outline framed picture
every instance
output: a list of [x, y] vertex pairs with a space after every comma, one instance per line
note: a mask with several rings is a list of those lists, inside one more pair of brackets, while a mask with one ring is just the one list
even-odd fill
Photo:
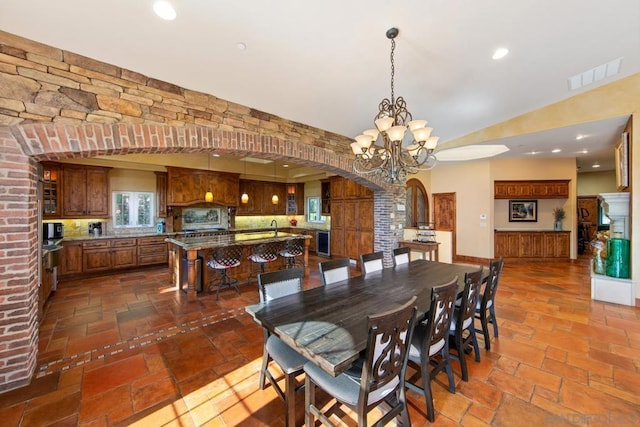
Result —
[[220, 214], [220, 208], [188, 208], [183, 211], [183, 224], [191, 226], [194, 225], [200, 226], [205, 225], [217, 225], [221, 223]]
[[538, 213], [537, 212], [537, 200], [509, 200], [509, 222], [537, 222]]
[[616, 176], [617, 190], [619, 191], [627, 189], [629, 184], [628, 167], [628, 132], [622, 133], [620, 142], [616, 146], [615, 150], [616, 172]]

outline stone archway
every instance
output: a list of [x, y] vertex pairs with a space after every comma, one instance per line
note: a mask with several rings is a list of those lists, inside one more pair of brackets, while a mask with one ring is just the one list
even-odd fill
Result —
[[375, 228], [375, 249], [390, 253], [400, 236], [404, 219], [393, 213], [397, 203], [404, 203], [404, 188], [399, 189], [356, 175], [351, 168], [352, 159], [340, 152], [293, 139], [236, 130], [223, 130], [201, 126], [170, 126], [155, 124], [85, 124], [77, 126], [65, 124], [34, 123], [11, 127], [0, 127], [0, 141], [4, 154], [0, 154], [1, 165], [0, 218], [0, 251], [5, 255], [0, 261], [0, 312], [4, 314], [4, 320], [0, 325], [0, 363], [0, 392], [28, 384], [36, 367], [39, 328], [37, 313], [39, 279], [38, 258], [38, 201], [36, 195], [38, 162], [45, 160], [57, 160], [93, 157], [99, 155], [180, 153], [201, 152], [214, 149], [221, 153], [239, 155], [247, 152], [266, 158], [290, 160], [349, 178], [374, 190]]

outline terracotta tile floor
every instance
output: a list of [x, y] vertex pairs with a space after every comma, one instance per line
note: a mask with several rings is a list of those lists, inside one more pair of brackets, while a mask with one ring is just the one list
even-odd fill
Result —
[[[169, 426], [284, 425], [284, 406], [272, 389], [258, 390], [258, 374], [262, 353], [262, 331], [243, 310], [244, 306], [258, 301], [256, 282], [243, 288], [240, 297], [232, 290], [222, 291], [219, 302], [212, 295], [203, 295], [194, 303], [168, 285], [169, 273], [165, 267], [83, 280], [63, 281], [51, 301], [41, 325], [37, 369], [31, 385], [0, 395], [0, 421], [6, 426], [71, 425], [103, 426], [112, 425]], [[476, 363], [469, 358], [470, 382], [462, 382], [455, 361], [457, 392], [451, 395], [444, 387], [445, 379], [439, 376], [434, 385], [436, 425], [485, 425], [508, 426], [569, 425], [640, 425], [640, 309], [591, 301], [587, 262], [570, 263], [504, 265], [496, 307], [501, 336], [493, 340], [490, 353], [481, 349], [482, 362]], [[420, 395], [408, 392], [412, 425], [425, 425], [425, 407]], [[309, 288], [320, 284], [316, 268], [304, 284]], [[298, 419], [302, 424], [304, 415], [299, 410]], [[302, 394], [296, 404], [303, 406]]]

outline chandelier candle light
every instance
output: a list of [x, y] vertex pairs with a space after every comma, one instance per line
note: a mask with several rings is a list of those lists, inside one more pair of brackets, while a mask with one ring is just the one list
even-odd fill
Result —
[[[395, 39], [399, 33], [398, 28], [391, 28], [385, 34], [391, 41], [391, 99], [385, 98], [379, 103], [379, 111], [374, 120], [376, 128], [363, 131], [362, 135], [357, 136], [351, 146], [352, 150], [356, 157], [352, 167], [358, 174], [380, 174], [385, 182], [392, 184], [404, 185], [408, 174], [414, 174], [421, 170], [430, 170], [436, 165], [437, 159], [433, 153], [437, 145], [439, 137], [431, 136], [432, 128], [426, 126], [427, 120], [413, 120], [411, 113], [407, 110], [406, 103], [403, 97], [395, 98], [394, 89], [394, 76], [395, 72], [394, 63]], [[404, 142], [407, 128], [412, 138], [408, 136], [406, 145]]]

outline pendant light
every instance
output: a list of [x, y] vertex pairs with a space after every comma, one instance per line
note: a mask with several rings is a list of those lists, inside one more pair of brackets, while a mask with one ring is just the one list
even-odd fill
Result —
[[[205, 201], [209, 203], [213, 202], [213, 195], [210, 189], [210, 184], [208, 184], [209, 190], [206, 191], [205, 196]], [[210, 162], [211, 154], [208, 154], [207, 156], [208, 162], [208, 164], [207, 171], [211, 170], [210, 169]], [[208, 176], [207, 177], [207, 182], [209, 183], [210, 180]]]
[[[278, 195], [274, 192], [271, 201], [273, 205], [278, 205], [279, 201]], [[276, 180], [276, 161], [274, 160], [274, 185], [275, 184]], [[276, 188], [275, 185], [274, 188]]]
[[[246, 204], [248, 203], [249, 199], [249, 197], [247, 193], [246, 192], [246, 184], [243, 184], [245, 188], [241, 196], [241, 203]], [[245, 181], [247, 176], [246, 171], [246, 156], [244, 159], [244, 173]]]

